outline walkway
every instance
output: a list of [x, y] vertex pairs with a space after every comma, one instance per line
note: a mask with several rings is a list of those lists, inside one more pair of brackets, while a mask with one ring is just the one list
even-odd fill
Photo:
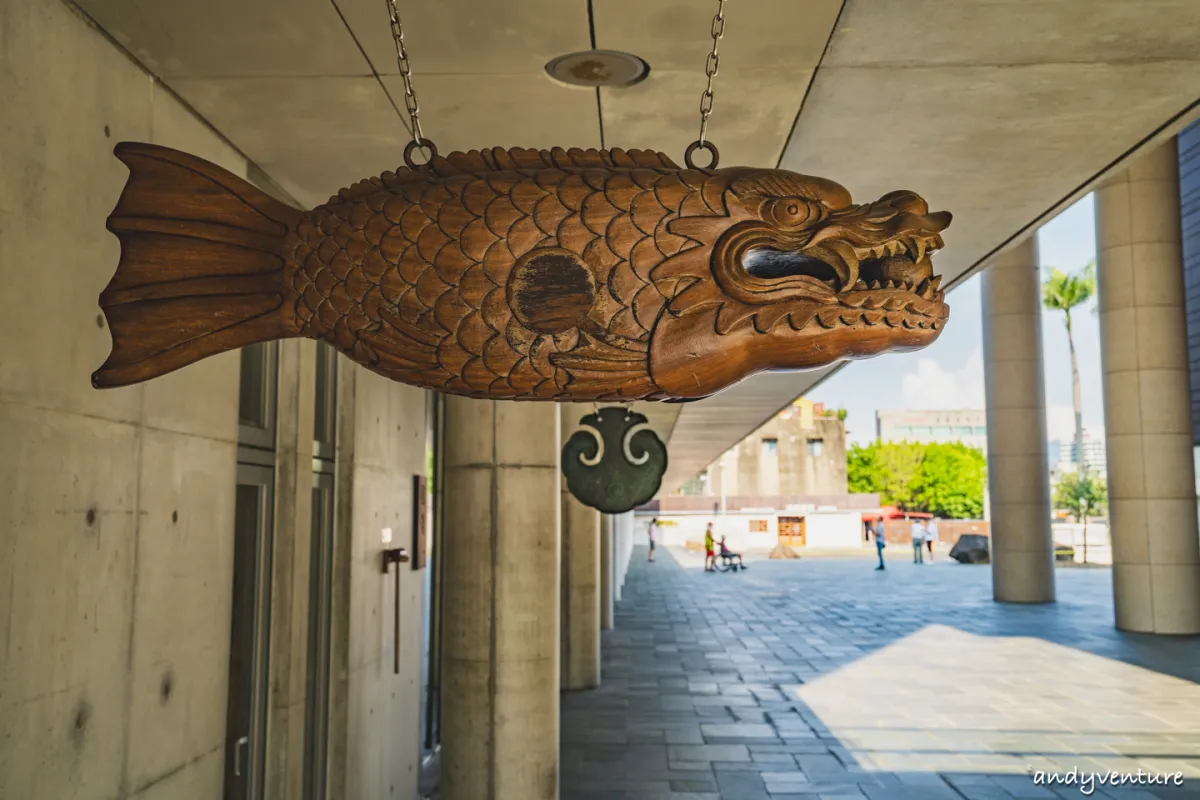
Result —
[[567, 800], [792, 800], [822, 798], [1003, 800], [1084, 796], [1076, 786], [1037, 786], [1031, 771], [1092, 773], [1182, 770], [1184, 786], [1096, 787], [1092, 798], [1200, 798], [1200, 639], [1168, 639], [1121, 634], [1112, 629], [1110, 574], [1106, 569], [1059, 569], [1059, 603], [1051, 607], [1002, 606], [991, 601], [989, 568], [942, 562], [917, 568], [896, 551], [887, 571], [877, 573], [866, 559], [813, 559], [753, 562], [744, 574], [705, 574], [695, 554], [660, 549], [657, 563], [647, 564], [642, 548], [635, 555], [614, 630], [605, 634], [602, 688], [562, 696], [562, 799]]

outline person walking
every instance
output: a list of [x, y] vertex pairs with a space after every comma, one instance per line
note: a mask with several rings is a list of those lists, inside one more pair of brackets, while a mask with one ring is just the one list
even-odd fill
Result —
[[914, 517], [911, 526], [911, 533], [912, 539], [914, 564], [923, 564], [924, 543], [926, 536], [925, 528], [920, 519]]
[[871, 530], [875, 540], [875, 544], [879, 561], [878, 566], [874, 569], [878, 570], [885, 570], [883, 551], [886, 546], [883, 520], [882, 517], [876, 520], [873, 527], [868, 525], [869, 530]]
[[705, 535], [705, 572], [714, 572], [716, 563], [714, 547], [713, 524], [710, 520], [707, 524]]
[[648, 561], [653, 562], [655, 553], [656, 541], [656, 537], [659, 527], [657, 518], [653, 518], [650, 523], [647, 530], [649, 542], [649, 548]]
[[925, 526], [925, 541], [930, 563], [934, 562], [934, 546], [938, 539], [938, 519], [934, 515]]

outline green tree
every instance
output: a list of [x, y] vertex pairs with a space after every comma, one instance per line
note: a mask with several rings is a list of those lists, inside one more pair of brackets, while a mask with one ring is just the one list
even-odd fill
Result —
[[986, 462], [981, 450], [958, 442], [928, 444], [910, 486], [913, 495], [920, 509], [941, 517], [959, 519], [977, 519], [982, 515], [984, 490], [986, 475]]
[[847, 455], [848, 486], [851, 492], [878, 493], [882, 505], [893, 505], [908, 511], [924, 511], [948, 518], [978, 518], [982, 515], [986, 462], [980, 450], [961, 443], [947, 443], [875, 442], [865, 447], [852, 446]]
[[1086, 472], [1083, 444], [1081, 397], [1079, 370], [1072, 328], [1072, 309], [1088, 301], [1096, 293], [1095, 263], [1094, 259], [1078, 273], [1068, 274], [1054, 267], [1042, 285], [1043, 304], [1047, 309], [1063, 311], [1070, 353], [1073, 387], [1073, 400], [1075, 419], [1075, 446], [1080, 472]]
[[920, 465], [925, 446], [917, 443], [901, 442], [875, 442], [865, 447], [853, 445], [847, 455], [847, 469], [849, 490], [853, 492], [878, 493], [882, 505], [893, 505], [906, 510], [914, 510], [915, 498], [911, 489], [913, 479]]
[[1075, 518], [1083, 524], [1083, 562], [1087, 564], [1087, 525], [1089, 515], [1102, 513], [1107, 501], [1107, 488], [1105, 482], [1082, 471], [1077, 473], [1065, 472], [1058, 478], [1054, 486], [1053, 499], [1056, 508], [1069, 511]]

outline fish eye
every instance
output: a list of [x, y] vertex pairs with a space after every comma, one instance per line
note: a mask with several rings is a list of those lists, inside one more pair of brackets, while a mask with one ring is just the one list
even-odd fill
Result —
[[826, 210], [822, 204], [802, 198], [778, 198], [770, 201], [765, 211], [764, 216], [767, 220], [786, 228], [798, 228], [814, 224], [823, 220], [826, 215]]

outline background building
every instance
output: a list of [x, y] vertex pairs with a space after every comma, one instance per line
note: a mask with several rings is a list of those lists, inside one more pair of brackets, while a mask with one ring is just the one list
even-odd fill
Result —
[[980, 449], [986, 452], [986, 415], [983, 409], [961, 409], [957, 410], [881, 410], [876, 412], [876, 430], [877, 440], [885, 442], [906, 441], [923, 443], [940, 442], [961, 442]]
[[839, 495], [847, 493], [845, 427], [838, 414], [801, 397], [728, 451], [706, 471], [707, 478], [698, 478], [694, 486], [712, 494], [751, 496], [778, 496]]
[[[1097, 432], [1085, 427], [1083, 431], [1083, 449], [1088, 470], [1093, 474], [1103, 477], [1107, 474], [1106, 444], [1103, 432]], [[1052, 472], [1074, 471], [1079, 463], [1079, 456], [1074, 439], [1063, 439], [1056, 441], [1051, 441], [1048, 448], [1050, 465]]]
[[1193, 441], [1196, 455], [1200, 456], [1200, 121], [1192, 124], [1178, 135], [1179, 173], [1181, 207], [1180, 213], [1183, 265], [1186, 293], [1187, 323]]

